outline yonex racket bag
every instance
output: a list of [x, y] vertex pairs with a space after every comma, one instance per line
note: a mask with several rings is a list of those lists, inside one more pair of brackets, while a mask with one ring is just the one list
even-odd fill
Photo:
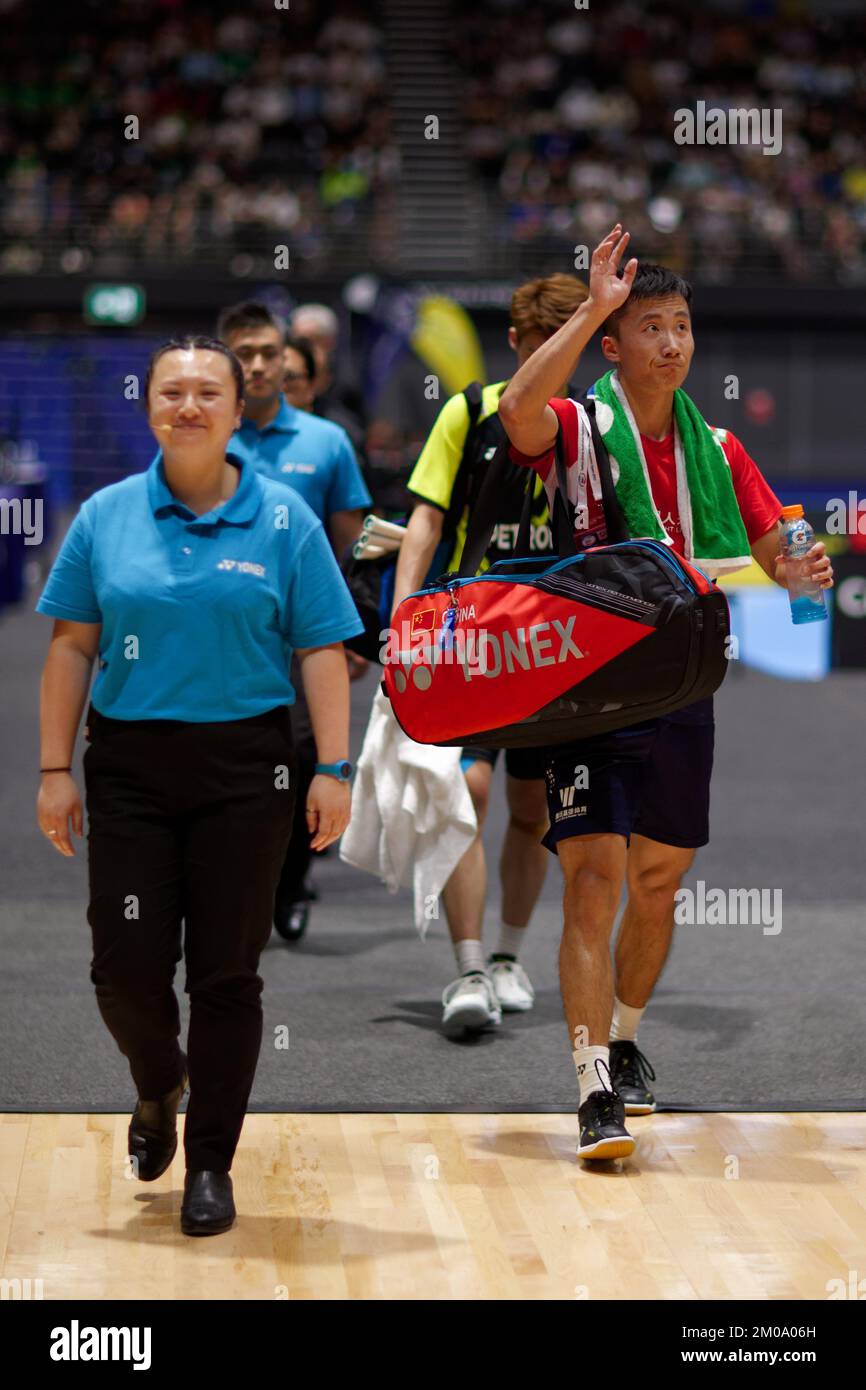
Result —
[[[416, 742], [445, 745], [476, 744], [493, 748], [531, 747], [562, 743], [634, 724], [675, 710], [711, 695], [722, 684], [728, 665], [729, 612], [725, 595], [705, 574], [654, 539], [625, 539], [577, 553], [570, 524], [561, 442], [556, 441], [560, 556], [500, 561], [479, 577], [448, 575], [405, 599], [398, 607], [383, 656], [384, 688], [401, 728]], [[613, 484], [597, 446], [609, 535], [623, 534], [624, 524], [611, 496]]]

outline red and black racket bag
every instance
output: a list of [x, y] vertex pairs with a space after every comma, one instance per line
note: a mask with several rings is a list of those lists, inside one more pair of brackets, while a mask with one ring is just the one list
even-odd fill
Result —
[[[729, 612], [725, 595], [704, 573], [653, 539], [625, 539], [577, 553], [570, 521], [560, 439], [557, 444], [559, 556], [502, 560], [480, 576], [450, 574], [405, 599], [397, 608], [383, 656], [385, 690], [401, 728], [416, 742], [443, 745], [475, 744], [495, 748], [547, 746], [592, 736], [668, 713], [711, 695], [722, 684], [728, 665]], [[606, 453], [594, 427], [609, 534], [626, 530], [615, 500]]]

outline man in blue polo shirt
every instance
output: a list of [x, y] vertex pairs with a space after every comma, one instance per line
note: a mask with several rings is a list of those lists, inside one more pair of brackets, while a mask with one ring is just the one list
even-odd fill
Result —
[[286, 332], [266, 306], [251, 300], [226, 309], [219, 318], [218, 337], [235, 353], [244, 368], [244, 413], [238, 436], [246, 446], [259, 470], [278, 481], [285, 482], [302, 496], [326, 527], [338, 559], [358, 537], [365, 512], [372, 506], [372, 499], [363, 478], [350, 440], [343, 427], [291, 406], [283, 395]]
[[[340, 426], [289, 405], [283, 394], [286, 359], [286, 329], [265, 304], [248, 300], [223, 310], [216, 333], [241, 362], [244, 374], [244, 401], [242, 422], [236, 437], [244, 444], [258, 470], [273, 479], [286, 484], [303, 497], [325, 527], [337, 557], [341, 558], [359, 535], [364, 515], [373, 505], [347, 432]], [[310, 864], [309, 840], [302, 810], [306, 787], [313, 774], [315, 753], [308, 713], [301, 691], [292, 716], [298, 764], [299, 793], [296, 803], [296, 823], [276, 897], [275, 926], [285, 940], [298, 941], [307, 927], [311, 891], [305, 882]], [[350, 680], [362, 675], [368, 664], [347, 650]]]

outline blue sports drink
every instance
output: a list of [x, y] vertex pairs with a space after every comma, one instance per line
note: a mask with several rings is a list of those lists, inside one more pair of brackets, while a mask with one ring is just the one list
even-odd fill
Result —
[[786, 561], [786, 574], [792, 621], [795, 625], [826, 619], [828, 615], [821, 586], [811, 581], [805, 573], [805, 557], [814, 543], [814, 532], [806, 520], [801, 504], [782, 508], [780, 524], [780, 549]]

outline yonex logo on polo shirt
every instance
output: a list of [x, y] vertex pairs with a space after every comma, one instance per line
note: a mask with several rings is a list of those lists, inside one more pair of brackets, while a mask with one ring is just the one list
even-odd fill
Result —
[[259, 577], [265, 577], [266, 573], [265, 567], [254, 562], [240, 561], [229, 559], [223, 559], [217, 563], [216, 568], [219, 570], [230, 571], [235, 571], [246, 574], [253, 574]]

